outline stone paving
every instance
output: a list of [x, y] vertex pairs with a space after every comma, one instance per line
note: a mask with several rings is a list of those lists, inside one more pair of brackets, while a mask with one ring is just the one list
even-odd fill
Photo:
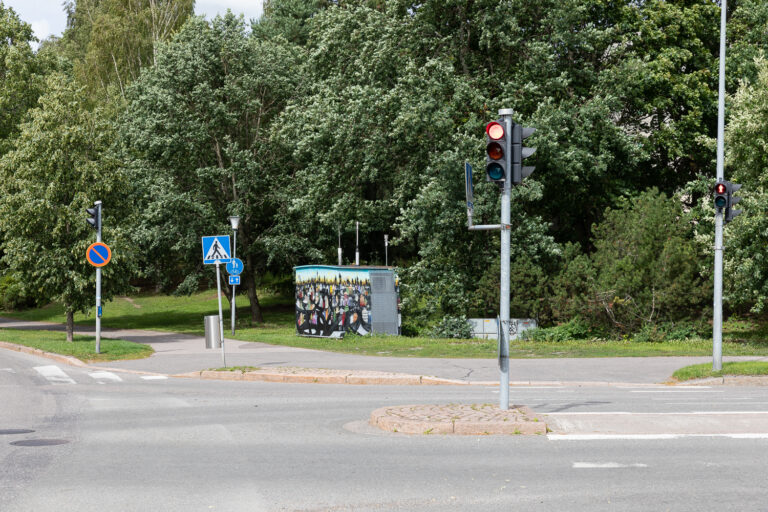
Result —
[[542, 435], [547, 433], [547, 426], [543, 419], [524, 406], [514, 406], [505, 411], [492, 404], [454, 404], [432, 405], [389, 406], [372, 411], [369, 423], [386, 431], [414, 434], [452, 434], [475, 435], [504, 434], [535, 434]]

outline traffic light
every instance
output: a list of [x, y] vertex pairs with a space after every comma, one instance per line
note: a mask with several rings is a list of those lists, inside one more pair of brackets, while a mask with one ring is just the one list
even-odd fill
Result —
[[717, 209], [721, 210], [727, 207], [728, 203], [728, 189], [727, 182], [722, 180], [718, 180], [715, 186], [714, 191], [714, 204]]
[[534, 171], [535, 166], [522, 166], [522, 160], [529, 157], [534, 154], [537, 148], [523, 147], [523, 140], [529, 137], [535, 132], [535, 128], [525, 127], [518, 124], [514, 124], [512, 138], [512, 183], [516, 185], [521, 184], [523, 179], [529, 176]]
[[90, 226], [98, 231], [102, 230], [101, 229], [101, 200], [94, 203], [93, 208], [86, 208], [86, 212], [87, 212], [89, 216], [86, 220]]
[[500, 119], [488, 123], [486, 127], [486, 164], [487, 180], [495, 182], [502, 187], [507, 178], [510, 165], [510, 138], [507, 132], [504, 119]]
[[724, 222], [727, 223], [731, 221], [737, 216], [743, 212], [739, 209], [734, 209], [731, 207], [741, 201], [741, 197], [732, 195], [736, 192], [742, 187], [742, 185], [730, 182], [726, 182], [727, 184], [727, 204], [724, 218]]

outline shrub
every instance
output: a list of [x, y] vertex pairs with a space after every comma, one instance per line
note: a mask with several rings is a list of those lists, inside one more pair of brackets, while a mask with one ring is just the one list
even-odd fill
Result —
[[580, 317], [575, 317], [566, 323], [547, 328], [540, 328], [524, 331], [521, 335], [522, 339], [531, 341], [554, 342], [560, 342], [572, 340], [589, 339], [602, 334], [587, 322]]
[[430, 336], [436, 338], [472, 339], [472, 328], [466, 317], [462, 315], [459, 317], [445, 316], [430, 332]]
[[0, 307], [7, 310], [20, 309], [31, 307], [35, 305], [34, 299], [28, 296], [16, 275], [11, 272], [0, 277]]

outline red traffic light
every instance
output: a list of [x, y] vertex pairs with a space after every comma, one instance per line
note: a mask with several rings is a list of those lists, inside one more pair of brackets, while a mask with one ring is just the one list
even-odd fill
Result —
[[727, 190], [726, 185], [723, 183], [717, 183], [715, 189], [715, 193], [718, 194], [725, 194]]
[[487, 123], [486, 129], [486, 133], [490, 139], [494, 140], [498, 140], [504, 137], [505, 133], [504, 127], [499, 123], [495, 121]]

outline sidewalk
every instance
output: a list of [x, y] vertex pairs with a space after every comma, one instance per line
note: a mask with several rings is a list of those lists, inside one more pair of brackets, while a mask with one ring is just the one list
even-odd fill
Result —
[[[306, 373], [315, 369], [320, 376], [333, 369], [348, 374], [378, 372], [415, 378], [434, 377], [468, 384], [472, 383], [497, 385], [499, 381], [498, 361], [492, 354], [490, 359], [457, 359], [382, 357], [338, 353], [225, 339], [226, 366], [251, 366], [285, 373], [283, 369], [301, 369]], [[626, 357], [628, 358], [510, 359], [510, 380], [513, 385], [552, 384], [658, 384], [667, 381], [674, 371], [686, 365], [710, 362], [711, 357]], [[123, 339], [149, 345], [156, 353], [145, 359], [108, 362], [101, 365], [119, 369], [174, 375], [194, 373], [223, 366], [221, 349], [206, 350], [204, 337], [158, 331], [102, 329], [102, 337]], [[0, 318], [0, 328], [51, 330], [64, 331], [64, 325]], [[94, 327], [75, 327], [78, 334], [94, 335]], [[754, 357], [734, 357], [727, 360], [764, 360], [768, 358]]]

